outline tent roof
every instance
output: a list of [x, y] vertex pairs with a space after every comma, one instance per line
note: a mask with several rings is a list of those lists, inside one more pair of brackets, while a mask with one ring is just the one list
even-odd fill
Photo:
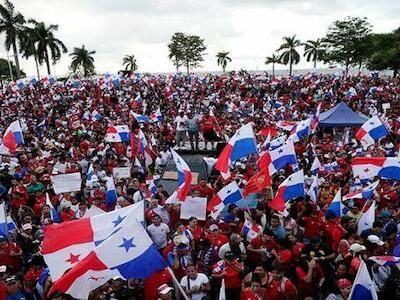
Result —
[[319, 127], [358, 127], [364, 124], [368, 119], [368, 117], [360, 113], [353, 111], [345, 102], [340, 102], [339, 104], [327, 111], [320, 114], [319, 117]]

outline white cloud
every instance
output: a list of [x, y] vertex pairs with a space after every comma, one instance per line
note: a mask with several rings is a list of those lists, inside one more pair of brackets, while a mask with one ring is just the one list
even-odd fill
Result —
[[[301, 40], [313, 39], [323, 36], [332, 22], [350, 15], [368, 17], [376, 32], [383, 32], [393, 30], [398, 26], [398, 15], [400, 15], [400, 2], [388, 0], [377, 1], [369, 0], [283, 0], [279, 1], [265, 0], [138, 0], [71, 0], [67, 1], [59, 0], [14, 0], [16, 8], [27, 17], [53, 24], [59, 24], [59, 29], [56, 34], [66, 45], [70, 51], [75, 47], [85, 44], [88, 49], [96, 51], [95, 58], [96, 69], [100, 72], [117, 72], [120, 68], [123, 55], [133, 53], [137, 57], [140, 71], [161, 72], [174, 71], [174, 66], [168, 59], [167, 44], [172, 34], [179, 31], [199, 35], [204, 38], [207, 45], [206, 55], [202, 70], [218, 70], [215, 55], [219, 50], [231, 51], [232, 62], [227, 68], [232, 69], [265, 69], [264, 61], [265, 57], [272, 54], [279, 46], [283, 36], [296, 34]], [[56, 75], [61, 76], [67, 72], [70, 59], [69, 55], [64, 55], [59, 63], [54, 67]], [[33, 60], [21, 60], [22, 68], [29, 74], [36, 74]], [[295, 68], [307, 68], [311, 65], [304, 60]], [[5, 51], [1, 48], [0, 55], [5, 56]], [[42, 76], [45, 72], [44, 66], [41, 69]], [[4, 37], [0, 37], [0, 41], [4, 42]]]

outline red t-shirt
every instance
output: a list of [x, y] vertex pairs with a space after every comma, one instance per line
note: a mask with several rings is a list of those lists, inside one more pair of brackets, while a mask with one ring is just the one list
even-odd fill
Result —
[[265, 294], [265, 289], [262, 289], [264, 288], [259, 289], [257, 293], [254, 293], [251, 288], [247, 288], [243, 290], [240, 295], [240, 300], [258, 300], [262, 299], [264, 294]]
[[[296, 287], [294, 286], [292, 282], [288, 279], [283, 278], [281, 281], [271, 280], [268, 284], [268, 286], [265, 290], [265, 299], [272, 300], [279, 300], [289, 298], [294, 298], [294, 297], [297, 293]], [[282, 280], [283, 280], [285, 281], [283, 283]]]
[[192, 234], [194, 240], [200, 240], [203, 236], [203, 230], [200, 226], [196, 226], [194, 230], [192, 230], [188, 225], [187, 228]]
[[208, 234], [206, 237], [211, 243], [212, 246], [218, 249], [223, 245], [227, 243], [229, 241], [227, 237], [226, 236], [222, 234], [218, 234], [215, 236], [211, 234]]
[[226, 270], [225, 268], [226, 275], [224, 276], [225, 284], [226, 288], [237, 288], [241, 286], [241, 282], [240, 273], [231, 265], [226, 264]]
[[192, 188], [193, 191], [198, 191], [200, 193], [200, 197], [208, 197], [206, 198], [210, 199], [212, 198], [214, 194], [214, 190], [211, 187], [207, 186], [203, 187], [199, 185], [197, 185]]
[[158, 299], [158, 289], [161, 285], [165, 284], [169, 284], [171, 287], [171, 280], [172, 282], [171, 276], [168, 271], [167, 269], [163, 269], [162, 271], [156, 272], [151, 275], [151, 276], [144, 280], [144, 285], [145, 299], [154, 300]]
[[19, 268], [19, 260], [18, 256], [11, 256], [10, 253], [11, 250], [16, 253], [19, 253], [21, 250], [19, 246], [14, 242], [9, 242], [8, 245], [3, 248], [0, 248], [0, 265], [12, 266], [15, 270]]
[[320, 219], [308, 216], [304, 217], [303, 216], [304, 228], [305, 228], [304, 232], [304, 236], [307, 238], [309, 238], [317, 236], [317, 238], [320, 234], [322, 229], [322, 222]]

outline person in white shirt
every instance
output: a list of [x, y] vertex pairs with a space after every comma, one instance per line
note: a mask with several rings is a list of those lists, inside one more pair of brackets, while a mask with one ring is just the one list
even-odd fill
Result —
[[174, 122], [176, 125], [176, 142], [177, 148], [178, 150], [181, 146], [182, 141], [184, 145], [186, 134], [186, 132], [188, 128], [188, 117], [183, 113], [185, 112], [181, 110], [180, 109], [179, 114], [175, 119]]
[[152, 224], [147, 227], [147, 231], [149, 234], [153, 242], [157, 249], [161, 250], [165, 248], [167, 246], [168, 240], [168, 235], [170, 231], [170, 230], [167, 224], [162, 223], [161, 219], [158, 215], [154, 215], [152, 219]]
[[186, 294], [190, 297], [191, 300], [200, 300], [207, 296], [211, 289], [208, 277], [202, 273], [198, 273], [195, 265], [188, 265], [186, 268], [186, 273], [187, 275], [182, 278], [180, 284], [184, 290]]

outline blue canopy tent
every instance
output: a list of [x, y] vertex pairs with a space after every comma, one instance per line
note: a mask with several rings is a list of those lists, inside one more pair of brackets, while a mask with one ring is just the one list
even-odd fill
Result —
[[334, 107], [326, 112], [320, 113], [319, 118], [319, 127], [359, 127], [365, 123], [368, 119], [368, 117], [360, 113], [353, 111], [345, 102], [341, 102]]

